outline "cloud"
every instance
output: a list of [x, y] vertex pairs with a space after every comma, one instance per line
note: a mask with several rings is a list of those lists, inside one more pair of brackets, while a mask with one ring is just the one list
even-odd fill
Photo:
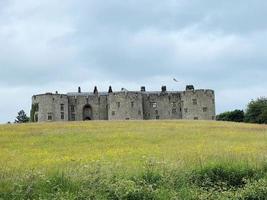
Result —
[[[265, 11], [267, 3], [260, 0], [245, 2], [240, 0], [218, 2], [210, 0], [168, 0], [164, 1], [154, 0], [137, 1], [133, 0], [86, 0], [8, 0], [0, 2], [0, 91], [3, 97], [2, 102], [0, 121], [4, 122], [11, 119], [20, 107], [29, 110], [31, 94], [57, 90], [64, 92], [75, 90], [79, 84], [88, 90], [98, 84], [103, 91], [111, 84], [116, 88], [124, 87], [135, 90], [139, 89], [139, 85], [145, 85], [152, 90], [156, 90], [162, 85], [168, 85], [170, 89], [182, 89], [187, 84], [193, 83], [197, 87], [214, 89], [218, 95], [218, 112], [234, 108], [244, 108], [246, 103], [252, 98], [266, 94], [265, 86], [267, 82], [265, 76], [267, 72], [267, 46], [266, 42], [267, 28], [265, 21], [267, 15]], [[180, 86], [172, 82], [172, 77], [177, 77], [181, 82]], [[233, 94], [242, 93], [242, 100], [236, 100]]]

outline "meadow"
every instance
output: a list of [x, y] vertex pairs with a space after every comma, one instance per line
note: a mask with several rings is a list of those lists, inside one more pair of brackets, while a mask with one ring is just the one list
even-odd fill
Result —
[[267, 199], [267, 126], [250, 124], [222, 122], [197, 121], [93, 121], [90, 122], [50, 123], [34, 124], [0, 125], [0, 199], [151, 199]]

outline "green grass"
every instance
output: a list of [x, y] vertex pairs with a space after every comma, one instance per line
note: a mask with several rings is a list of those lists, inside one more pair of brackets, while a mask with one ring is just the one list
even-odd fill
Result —
[[0, 125], [0, 199], [151, 199], [267, 199], [267, 126], [247, 124], [201, 121], [118, 121], [114, 122], [96, 121], [94, 122], [56, 123], [42, 124], [8, 125]]

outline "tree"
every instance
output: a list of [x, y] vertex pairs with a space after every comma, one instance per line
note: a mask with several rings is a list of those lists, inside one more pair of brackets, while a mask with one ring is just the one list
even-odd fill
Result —
[[219, 121], [227, 121], [240, 122], [244, 122], [244, 119], [245, 115], [243, 110], [233, 110], [235, 111], [230, 111], [222, 113], [216, 116], [216, 119]]
[[29, 118], [26, 114], [24, 110], [22, 110], [18, 112], [18, 115], [15, 120], [15, 123], [25, 123], [29, 122], [30, 119]]
[[248, 104], [245, 116], [245, 121], [251, 123], [257, 123], [261, 124], [265, 123], [266, 125], [267, 121], [267, 98], [263, 97], [262, 97], [255, 100], [253, 100]]

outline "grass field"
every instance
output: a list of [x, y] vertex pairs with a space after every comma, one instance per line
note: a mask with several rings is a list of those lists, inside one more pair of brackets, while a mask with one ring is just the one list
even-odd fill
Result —
[[267, 126], [261, 125], [200, 121], [146, 121], [108, 122], [97, 121], [93, 122], [55, 123], [44, 124], [0, 125], [0, 199], [267, 199]]

